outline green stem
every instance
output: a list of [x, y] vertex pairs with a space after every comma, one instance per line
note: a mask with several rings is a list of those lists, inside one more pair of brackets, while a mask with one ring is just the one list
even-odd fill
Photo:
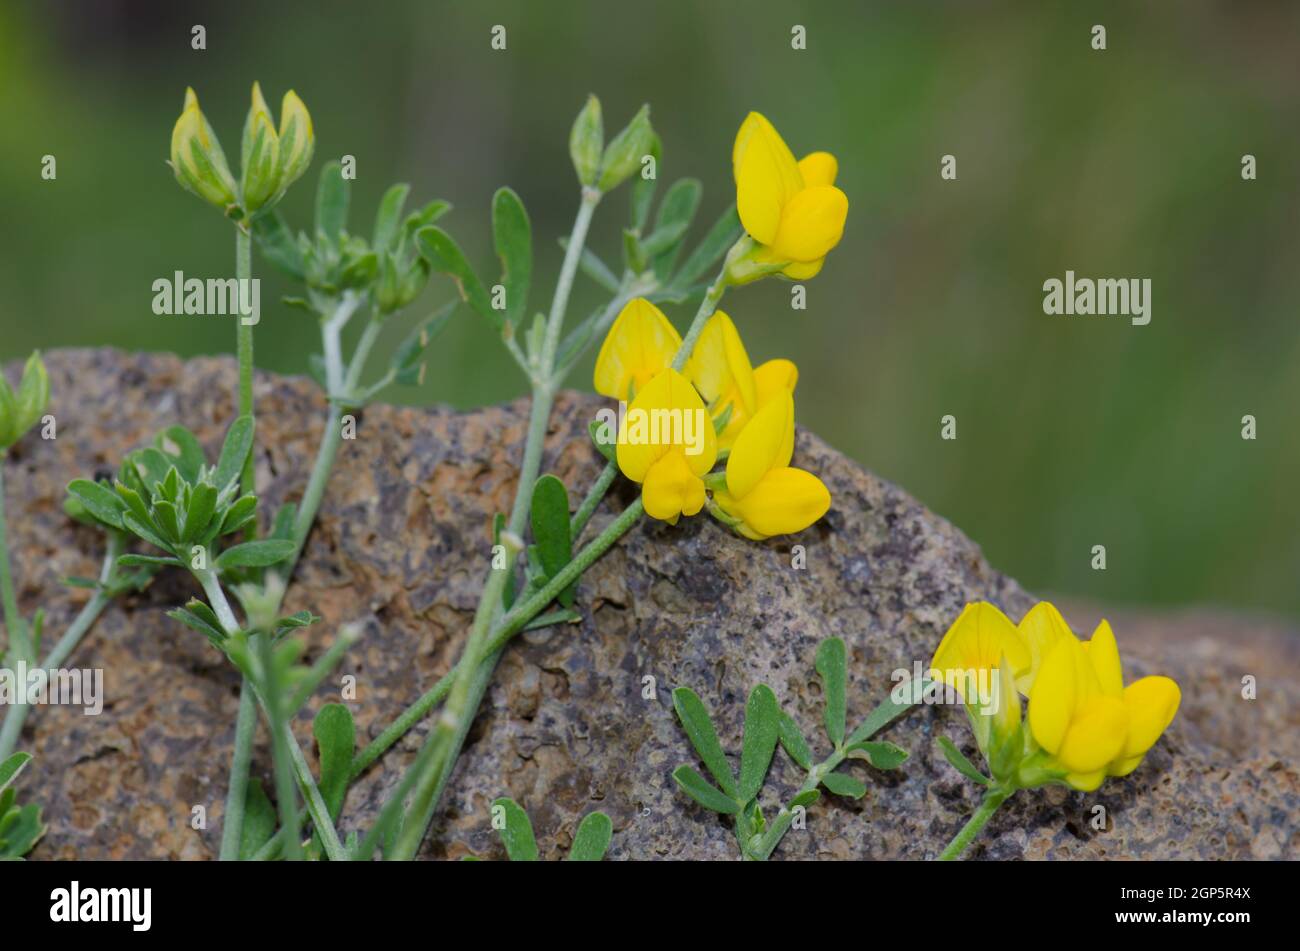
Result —
[[[239, 368], [238, 399], [239, 415], [254, 416], [253, 380], [254, 361], [253, 342], [253, 326], [245, 321], [242, 314], [237, 316], [237, 352]], [[251, 233], [243, 227], [236, 227], [236, 278], [242, 291], [251, 281]], [[244, 463], [241, 478], [241, 493], [255, 493], [255, 450], [252, 450]], [[246, 534], [251, 540], [257, 536], [256, 518], [250, 524]]]
[[[285, 743], [312, 821], [331, 861], [345, 861], [350, 857], [342, 845], [323, 799], [297, 740], [286, 722], [279, 736]], [[225, 632], [230, 636], [238, 633], [240, 628], [215, 572], [210, 570], [192, 572], [200, 583]], [[264, 697], [257, 696], [269, 724], [273, 722]], [[255, 684], [245, 678], [245, 684], [258, 694]]]
[[302, 859], [300, 832], [301, 828], [291, 759], [286, 738], [287, 726], [281, 684], [274, 668], [273, 647], [269, 636], [264, 633], [257, 635], [261, 664], [261, 679], [264, 685], [262, 700], [271, 728], [275, 787], [281, 829], [286, 830], [283, 849], [286, 860], [297, 861]]
[[724, 267], [707, 290], [687, 333], [672, 362], [672, 368], [681, 371], [694, 348], [707, 321], [711, 317], [727, 288]]
[[0, 450], [0, 600], [3, 604], [4, 621], [8, 634], [7, 647], [17, 660], [31, 660], [31, 646], [28, 642], [25, 622], [18, 610], [7, 542], [7, 528], [4, 501], [4, 462], [8, 450]]
[[[57, 668], [65, 661], [114, 596], [111, 586], [116, 560], [124, 546], [124, 538], [119, 534], [111, 531], [99, 578], [100, 587], [83, 607], [41, 665], [43, 669]], [[5, 714], [3, 726], [0, 730], [0, 763], [13, 753], [30, 708], [28, 704], [17, 704]], [[0, 552], [3, 550], [3, 514], [0, 510]], [[8, 560], [4, 554], [0, 553], [0, 559]]]
[[253, 743], [257, 720], [257, 706], [250, 684], [244, 679], [241, 683], [240, 697], [230, 769], [230, 776], [225, 803], [219, 861], [238, 861], [242, 835]]
[[939, 861], [951, 861], [957, 859], [987, 823], [999, 807], [1014, 791], [999, 786], [989, 789], [979, 807], [939, 856]]
[[599, 505], [618, 474], [619, 470], [616, 462], [611, 459], [606, 465], [591, 487], [587, 495], [577, 511], [571, 519], [570, 530], [571, 539], [575, 540], [579, 538], [584, 528]]

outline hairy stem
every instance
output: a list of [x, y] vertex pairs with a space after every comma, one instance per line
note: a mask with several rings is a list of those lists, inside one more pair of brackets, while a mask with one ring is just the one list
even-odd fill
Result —
[[988, 822], [999, 807], [1014, 791], [1000, 786], [989, 789], [979, 807], [939, 856], [940, 862], [956, 860]]
[[4, 619], [8, 637], [7, 647], [17, 660], [31, 660], [31, 647], [28, 642], [25, 622], [18, 610], [7, 542], [7, 528], [4, 503], [4, 462], [7, 454], [7, 450], [0, 450], [0, 600], [3, 604]]
[[[68, 657], [111, 600], [114, 594], [111, 588], [116, 560], [124, 546], [124, 540], [117, 532], [111, 532], [108, 538], [108, 544], [99, 577], [100, 587], [83, 607], [63, 635], [55, 644], [41, 666], [46, 669], [59, 667]], [[15, 704], [6, 714], [0, 732], [0, 763], [13, 753], [30, 708], [28, 704]], [[8, 562], [3, 550], [3, 512], [0, 506], [0, 561]], [[0, 496], [4, 490], [0, 484]]]
[[[239, 415], [254, 416], [253, 380], [254, 363], [253, 340], [253, 327], [242, 314], [237, 316], [238, 397]], [[251, 281], [251, 233], [243, 227], [236, 227], [236, 277], [242, 294]], [[251, 451], [244, 462], [241, 478], [241, 492], [255, 493], [255, 451]], [[256, 518], [250, 524], [246, 534], [250, 540], [257, 536]]]
[[225, 803], [219, 861], [238, 861], [242, 835], [253, 743], [257, 721], [257, 705], [251, 688], [245, 679], [241, 684], [240, 698], [236, 723], [229, 781]]

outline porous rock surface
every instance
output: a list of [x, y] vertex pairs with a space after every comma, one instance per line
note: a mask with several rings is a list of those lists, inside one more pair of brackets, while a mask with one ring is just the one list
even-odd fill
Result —
[[[488, 815], [492, 799], [507, 794], [528, 808], [545, 858], [562, 857], [583, 814], [601, 808], [614, 820], [611, 859], [729, 859], [737, 855], [729, 827], [678, 792], [670, 774], [679, 763], [699, 765], [671, 710], [672, 688], [694, 688], [713, 712], [727, 750], [736, 753], [745, 695], [758, 681], [769, 684], [821, 756], [826, 752], [813, 656], [819, 639], [836, 634], [848, 644], [850, 729], [887, 693], [892, 671], [926, 661], [949, 623], [968, 600], [990, 599], [1018, 619], [1033, 599], [985, 562], [977, 545], [912, 498], [801, 430], [794, 461], [822, 476], [835, 499], [828, 517], [801, 536], [756, 544], [734, 537], [704, 516], [672, 526], [644, 521], [583, 577], [579, 593], [582, 623], [526, 633], [507, 649], [423, 855], [505, 857]], [[510, 507], [528, 412], [524, 401], [463, 414], [440, 408], [370, 407], [342, 452], [286, 605], [324, 616], [305, 636], [314, 659], [343, 622], [360, 621], [366, 634], [337, 671], [356, 676], [357, 697], [349, 703], [364, 744], [450, 667], [458, 654], [488, 566], [491, 516]], [[1300, 638], [1285, 625], [1203, 613], [1170, 617], [1111, 612], [1130, 678], [1160, 671], [1183, 685], [1183, 710], [1138, 771], [1089, 795], [1055, 789], [1017, 796], [996, 816], [969, 855], [974, 858], [1294, 858], [1297, 854]], [[163, 613], [198, 592], [188, 577], [174, 571], [109, 607], [69, 663], [105, 671], [106, 706], [97, 718], [68, 707], [39, 707], [29, 718], [20, 744], [38, 757], [21, 781], [20, 796], [43, 802], [50, 830], [31, 858], [214, 858], [238, 697], [236, 672], [202, 638]], [[236, 366], [231, 360], [71, 349], [47, 354], [58, 439], [29, 434], [6, 460], [11, 545], [23, 612], [46, 606], [51, 640], [65, 627], [86, 595], [59, 580], [96, 572], [103, 539], [62, 515], [63, 488], [70, 479], [116, 465], [121, 453], [177, 421], [191, 427], [214, 455], [231, 414]], [[946, 764], [933, 741], [942, 733], [976, 756], [962, 711], [932, 705], [914, 710], [883, 734], [913, 754], [903, 769], [885, 774], [853, 763], [870, 791], [858, 802], [828, 795], [810, 808], [806, 829], [789, 832], [775, 858], [930, 858], [937, 854], [977, 804], [977, 790]], [[320, 392], [306, 379], [258, 376], [257, 473], [268, 507], [299, 496], [314, 455], [325, 413]], [[585, 433], [597, 398], [565, 393], [553, 416], [544, 464], [579, 494], [601, 463]], [[422, 725], [351, 788], [340, 830], [365, 829], [424, 737]], [[780, 749], [763, 799], [769, 814], [801, 779]], [[298, 719], [295, 730], [312, 760], [310, 718], [321, 703], [340, 699], [337, 676]], [[253, 770], [271, 790], [269, 746], [260, 730]], [[589, 533], [634, 497], [625, 483], [601, 509]], [[1065, 609], [1075, 629], [1090, 632], [1099, 611], [1077, 604]], [[1245, 675], [1258, 677], [1258, 699], [1241, 697]], [[191, 828], [194, 806], [206, 807], [206, 829]], [[793, 567], [792, 545], [804, 546], [803, 568]]]

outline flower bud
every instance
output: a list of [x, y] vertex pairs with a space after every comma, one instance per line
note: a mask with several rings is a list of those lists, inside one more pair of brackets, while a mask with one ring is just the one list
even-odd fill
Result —
[[306, 171], [314, 154], [314, 131], [310, 115], [305, 105], [294, 91], [290, 90], [283, 98], [279, 134], [280, 164], [278, 189], [281, 194]]
[[605, 149], [598, 187], [603, 192], [608, 192], [623, 182], [639, 169], [644, 156], [651, 153], [654, 141], [654, 133], [650, 122], [648, 105], [644, 105], [623, 130], [618, 133]]
[[200, 109], [197, 97], [192, 88], [187, 88], [183, 110], [173, 129], [170, 162], [178, 182], [183, 188], [227, 213], [237, 204], [235, 182], [217, 138]]
[[588, 100], [574, 122], [570, 135], [569, 148], [572, 161], [580, 183], [585, 186], [595, 185], [600, 166], [604, 143], [602, 113], [599, 100], [593, 95], [589, 95]]
[[279, 137], [270, 116], [269, 108], [262, 95], [259, 84], [255, 82], [252, 89], [251, 103], [244, 127], [241, 154], [241, 194], [244, 209], [250, 216], [265, 205], [280, 190]]

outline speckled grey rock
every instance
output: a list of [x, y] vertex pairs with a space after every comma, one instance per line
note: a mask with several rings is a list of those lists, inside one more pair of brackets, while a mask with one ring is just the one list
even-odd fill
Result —
[[[671, 688], [691, 686], [713, 710], [727, 748], [736, 751], [744, 697], [759, 680], [770, 685], [810, 738], [820, 736], [820, 697], [812, 657], [819, 639], [836, 634], [850, 647], [850, 720], [860, 719], [889, 689], [891, 671], [926, 661], [949, 622], [969, 599], [990, 599], [1018, 618], [1033, 600], [987, 564], [972, 541], [903, 492], [801, 431], [795, 462], [820, 474], [835, 497], [829, 516], [802, 536], [755, 545], [733, 537], [706, 518], [638, 526], [585, 576], [579, 593], [582, 623], [525, 634], [507, 649], [424, 855], [502, 857], [487, 811], [493, 798], [509, 794], [529, 809], [545, 856], [564, 855], [579, 817], [598, 807], [613, 817], [612, 858], [734, 858], [730, 829], [677, 792], [670, 771], [695, 759], [671, 711]], [[313, 657], [343, 621], [361, 621], [366, 635], [339, 670], [357, 677], [359, 696], [350, 705], [365, 742], [455, 662], [489, 558], [491, 516], [509, 507], [526, 416], [524, 401], [467, 414], [438, 409], [371, 407], [344, 448], [289, 598], [290, 609], [310, 608], [326, 619], [306, 634]], [[1131, 677], [1158, 671], [1178, 678], [1185, 694], [1180, 716], [1137, 772], [1087, 795], [1055, 790], [1020, 795], [1004, 808], [970, 854], [973, 858], [1175, 857], [1295, 857], [1297, 853], [1300, 638], [1282, 625], [1203, 613], [1174, 617], [1111, 613]], [[45, 804], [50, 830], [31, 857], [211, 858], [216, 854], [238, 679], [202, 638], [165, 617], [164, 611], [195, 593], [188, 578], [173, 573], [107, 611], [72, 660], [105, 670], [108, 704], [98, 718], [67, 708], [41, 708], [29, 718], [22, 745], [39, 756], [20, 789]], [[231, 412], [232, 361], [82, 350], [47, 354], [59, 439], [47, 443], [30, 434], [6, 461], [12, 542], [23, 610], [47, 606], [52, 633], [66, 626], [84, 594], [62, 588], [60, 577], [93, 573], [100, 556], [98, 535], [69, 522], [59, 510], [65, 482], [107, 465], [166, 425], [182, 421], [214, 452]], [[974, 754], [963, 713], [929, 706], [912, 712], [885, 735], [913, 753], [903, 770], [885, 774], [854, 764], [870, 792], [856, 803], [829, 796], [810, 809], [807, 829], [788, 834], [776, 858], [925, 858], [934, 856], [974, 808], [976, 792], [946, 765], [932, 741], [942, 731]], [[300, 493], [323, 422], [320, 393], [306, 380], [260, 376], [257, 476], [272, 507]], [[600, 463], [584, 434], [596, 398], [565, 394], [554, 416], [545, 467], [584, 489]], [[419, 745], [421, 727], [353, 786], [340, 824], [343, 831], [364, 827]], [[779, 750], [765, 797], [770, 809], [800, 778]], [[1098, 611], [1076, 604], [1066, 611], [1075, 627], [1090, 631]], [[595, 519], [596, 528], [631, 497], [625, 484]], [[269, 782], [270, 756], [260, 735], [254, 771]], [[1259, 677], [1259, 699], [1241, 699], [1241, 677]], [[193, 806], [207, 807], [208, 829], [190, 829]], [[301, 742], [310, 745], [310, 710], [296, 724]], [[1104, 830], [1090, 824], [1096, 803], [1107, 807]], [[806, 568], [791, 565], [794, 544], [805, 547]], [[337, 698], [337, 685], [322, 689], [312, 706]]]

